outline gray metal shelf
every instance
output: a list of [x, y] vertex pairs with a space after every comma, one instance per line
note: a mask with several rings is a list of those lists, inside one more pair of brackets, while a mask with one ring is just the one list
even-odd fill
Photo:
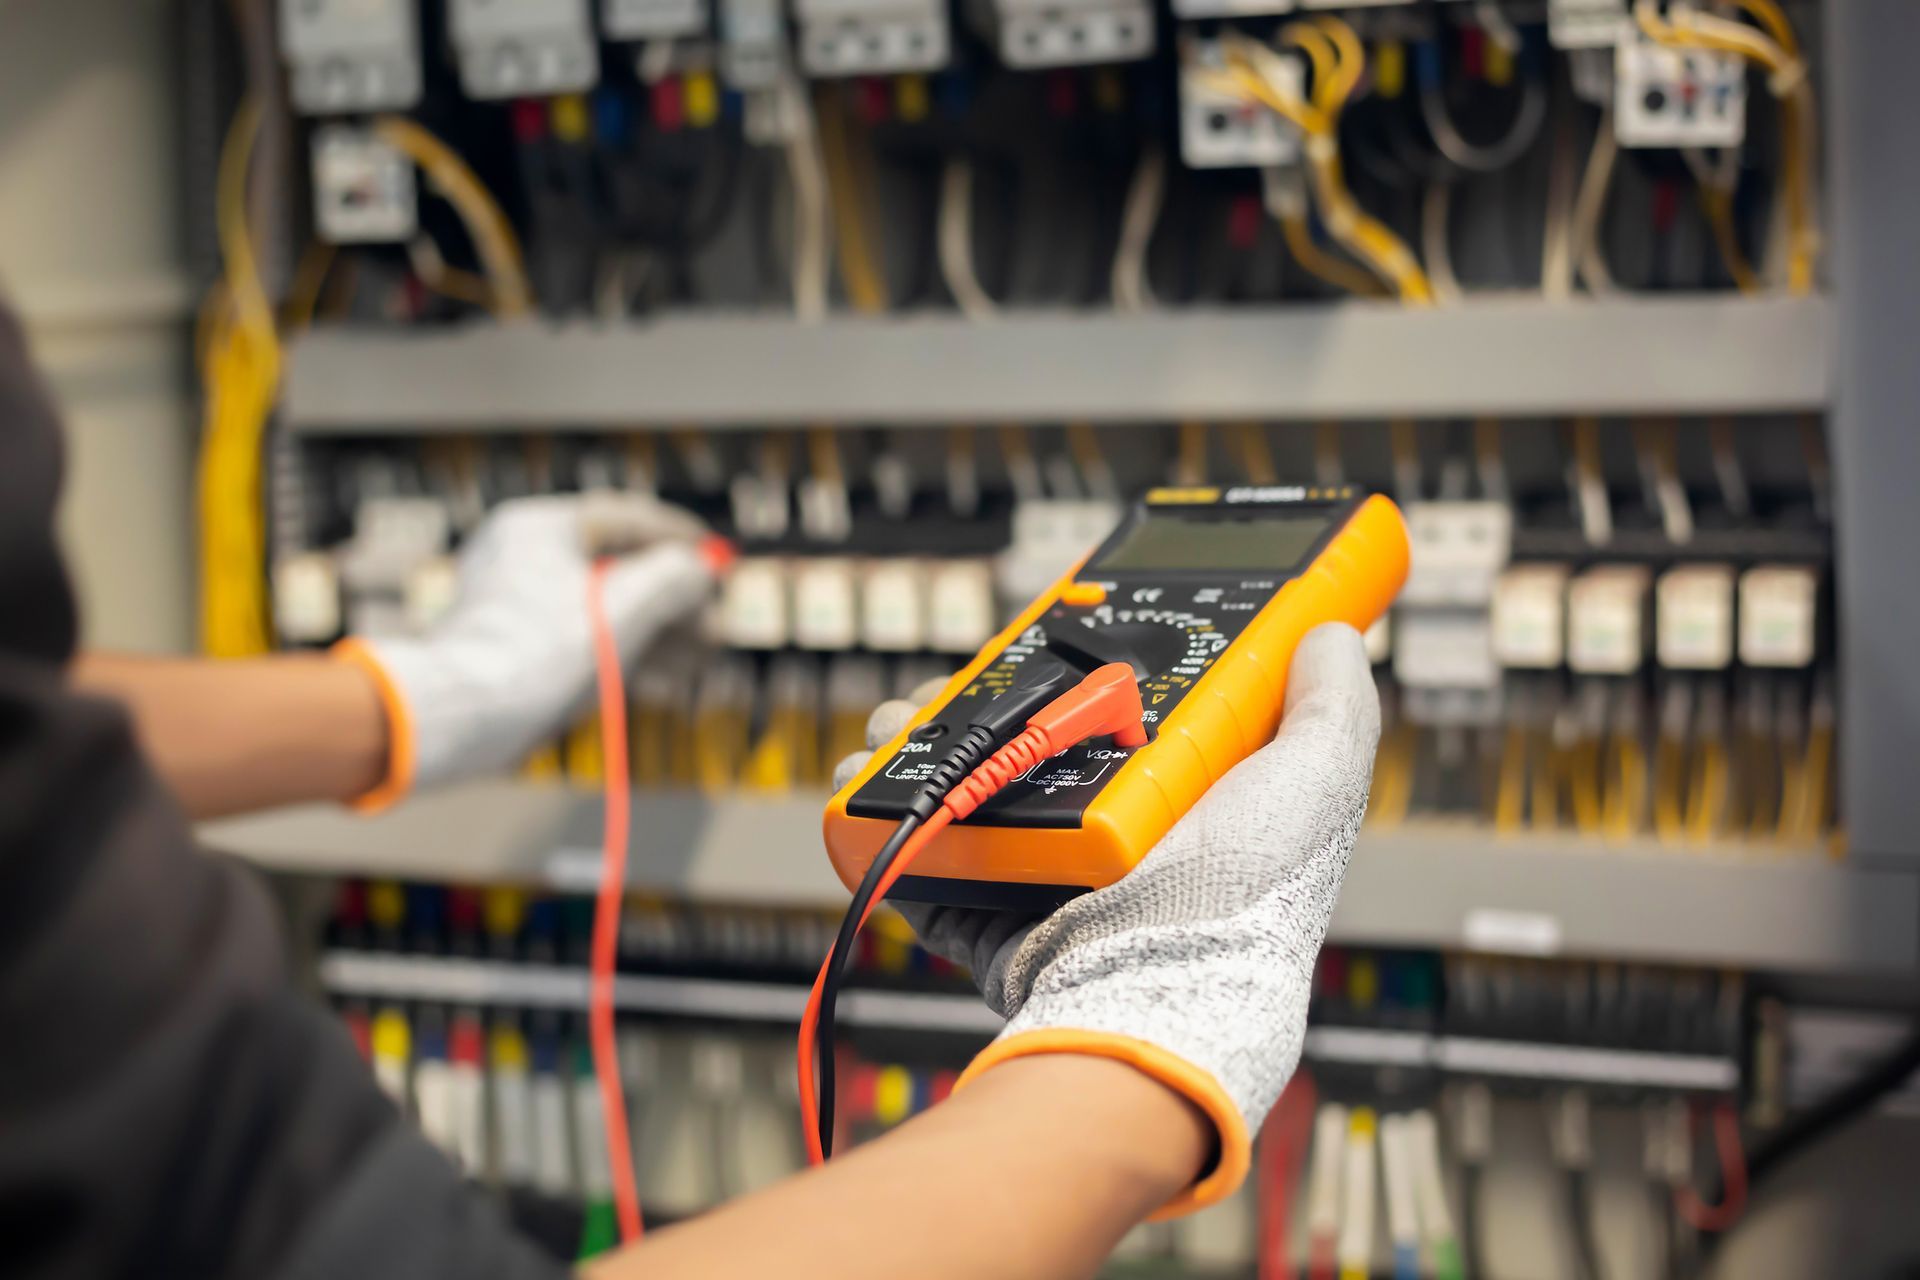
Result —
[[[1758, 845], [1683, 852], [1647, 840], [1606, 846], [1572, 836], [1495, 837], [1469, 824], [1419, 823], [1388, 831], [1366, 829], [1351, 866], [1329, 936], [1338, 942], [1717, 965], [1811, 972], [1910, 973], [1920, 966], [1920, 871], [1831, 861], [1819, 849]], [[365, 819], [334, 808], [309, 807], [203, 825], [204, 841], [273, 870], [320, 875], [367, 875], [462, 883], [509, 882], [586, 892], [595, 881], [601, 803], [592, 793], [557, 785], [500, 780], [419, 797], [383, 816]], [[636, 888], [718, 902], [838, 908], [847, 897], [819, 850], [823, 795], [766, 798], [639, 792], [628, 879]]]
[[343, 328], [309, 332], [294, 343], [282, 400], [282, 420], [301, 434], [336, 434], [684, 425], [751, 426], [870, 422], [903, 425], [1002, 420], [1133, 421], [1809, 411], [1826, 407], [1829, 387], [1828, 308], [1822, 300], [1695, 295], [1552, 303], [1528, 296], [1487, 298], [1444, 309], [1414, 310], [1380, 302], [1152, 313], [1036, 312], [976, 324], [949, 315], [835, 319], [816, 325], [748, 313], [614, 325], [477, 324], [433, 332]]
[[[1351, 1065], [1432, 1069], [1470, 1075], [1565, 1081], [1613, 1086], [1725, 1091], [1738, 1086], [1738, 1063], [1717, 1056], [1435, 1035], [1419, 1030], [1316, 1025], [1305, 1034], [1304, 1053], [1310, 1060]], [[587, 1005], [589, 982], [585, 968], [438, 956], [338, 950], [322, 954], [317, 970], [322, 987], [332, 994], [376, 1000], [411, 1000], [581, 1011]], [[655, 1015], [790, 1025], [802, 1015], [808, 992], [802, 984], [623, 973], [615, 978], [613, 999], [616, 1009]], [[838, 1019], [843, 1025], [992, 1036], [1004, 1023], [974, 995], [855, 989], [840, 995]]]

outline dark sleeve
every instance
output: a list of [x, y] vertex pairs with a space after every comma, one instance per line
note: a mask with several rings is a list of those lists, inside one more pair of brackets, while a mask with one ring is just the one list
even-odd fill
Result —
[[127, 1277], [475, 1280], [563, 1277], [567, 1270], [515, 1233], [492, 1198], [471, 1186], [386, 1102], [335, 1019], [292, 990], [270, 901], [249, 871], [194, 851], [184, 818], [142, 759], [120, 708], [73, 693], [63, 676], [75, 637], [72, 602], [50, 533], [60, 454], [53, 416], [28, 371], [16, 324], [0, 309], [0, 1274], [10, 1280]]

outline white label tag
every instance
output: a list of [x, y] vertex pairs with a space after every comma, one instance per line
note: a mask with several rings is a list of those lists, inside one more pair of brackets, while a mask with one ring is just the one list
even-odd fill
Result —
[[1496, 582], [1492, 606], [1493, 645], [1495, 657], [1502, 667], [1526, 669], [1555, 669], [1563, 664], [1565, 657], [1567, 566], [1554, 564], [1528, 564], [1507, 569]]
[[925, 648], [925, 609], [923, 595], [923, 571], [918, 562], [907, 560], [875, 561], [868, 569], [863, 586], [862, 613], [862, 635], [867, 648], [882, 652], [904, 652]]
[[994, 635], [996, 610], [991, 571], [983, 561], [960, 561], [946, 564], [937, 569], [931, 578], [928, 647], [940, 652], [972, 654]]
[[531, 1088], [535, 1158], [533, 1186], [544, 1194], [560, 1197], [575, 1195], [576, 1187], [570, 1141], [570, 1120], [566, 1083], [555, 1073], [543, 1071], [533, 1075]]
[[1629, 674], [1639, 669], [1645, 657], [1645, 615], [1648, 571], [1637, 566], [1604, 566], [1586, 571], [1574, 578], [1568, 592], [1569, 626], [1567, 664], [1581, 674]]
[[273, 608], [276, 628], [283, 641], [295, 643], [317, 643], [331, 640], [340, 633], [341, 615], [339, 584], [332, 557], [324, 553], [308, 552], [286, 556], [275, 562], [272, 579]]
[[858, 637], [859, 619], [854, 565], [851, 561], [836, 557], [798, 561], [794, 574], [794, 606], [793, 631], [795, 643], [807, 649], [842, 651], [855, 647]]
[[725, 579], [721, 599], [721, 629], [728, 643], [735, 648], [773, 649], [786, 647], [789, 634], [787, 575], [781, 562], [773, 559], [752, 558], [739, 560]]
[[1661, 575], [1656, 586], [1656, 646], [1659, 665], [1674, 670], [1719, 670], [1731, 665], [1734, 648], [1734, 572], [1729, 565], [1688, 565], [1674, 567]]
[[1463, 924], [1463, 943], [1468, 950], [1501, 954], [1542, 957], [1558, 954], [1562, 946], [1562, 930], [1558, 918], [1547, 913], [1485, 908], [1468, 911]]
[[1741, 576], [1739, 591], [1739, 649], [1741, 662], [1753, 667], [1800, 668], [1810, 665], [1815, 657], [1817, 578], [1813, 569], [1802, 566], [1777, 565], [1752, 567]]
[[417, 1121], [424, 1135], [444, 1152], [453, 1156], [457, 1149], [453, 1086], [451, 1067], [444, 1059], [428, 1058], [418, 1062], [414, 1067], [413, 1086]]
[[529, 1075], [524, 1067], [508, 1066], [496, 1060], [490, 1071], [498, 1180], [508, 1187], [527, 1186], [533, 1181], [536, 1166], [534, 1126]]

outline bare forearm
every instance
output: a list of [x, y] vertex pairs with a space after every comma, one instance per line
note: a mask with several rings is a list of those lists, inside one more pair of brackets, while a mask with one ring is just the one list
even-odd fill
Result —
[[1195, 1179], [1208, 1153], [1211, 1127], [1186, 1100], [1128, 1066], [1102, 1058], [1059, 1055], [1018, 1060], [996, 1067], [955, 1097], [888, 1135], [815, 1170], [623, 1251], [589, 1269], [588, 1280], [651, 1280], [683, 1276], [861, 1280], [909, 1275], [925, 1280], [1056, 1280], [1093, 1273], [1128, 1229]]
[[130, 710], [147, 756], [193, 816], [202, 818], [304, 801], [346, 799], [365, 792], [381, 779], [387, 752], [385, 716], [371, 679], [358, 668], [317, 655], [292, 654], [245, 660], [158, 659], [84, 654], [73, 663], [72, 678], [81, 690], [122, 701]]

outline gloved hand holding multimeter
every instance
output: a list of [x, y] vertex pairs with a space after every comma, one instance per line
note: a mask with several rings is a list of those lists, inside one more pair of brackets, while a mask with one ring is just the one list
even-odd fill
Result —
[[[888, 885], [931, 949], [970, 967], [992, 1007], [1010, 1017], [1004, 1033], [968, 1068], [961, 1085], [1006, 1059], [1056, 1051], [1122, 1058], [1193, 1100], [1220, 1132], [1220, 1158], [1206, 1176], [1162, 1213], [1181, 1213], [1229, 1194], [1247, 1171], [1252, 1137], [1298, 1060], [1313, 967], [1364, 808], [1379, 725], [1378, 701], [1359, 632], [1385, 612], [1406, 576], [1409, 544], [1393, 504], [1344, 489], [1251, 488], [1156, 490], [1079, 569], [1036, 601], [923, 708], [904, 718], [896, 705], [876, 714], [874, 729], [895, 731], [847, 779], [826, 812], [827, 849], [843, 879], [865, 891]], [[953, 743], [1018, 732], [997, 710], [1036, 703], [1061, 685], [1111, 686], [1118, 666], [1131, 670], [1141, 729], [1020, 753], [965, 801], [940, 810], [938, 834], [911, 839], [911, 875], [896, 866], [875, 878], [875, 863], [901, 853], [890, 832], [934, 808], [923, 792], [967, 771], [943, 762]]]

